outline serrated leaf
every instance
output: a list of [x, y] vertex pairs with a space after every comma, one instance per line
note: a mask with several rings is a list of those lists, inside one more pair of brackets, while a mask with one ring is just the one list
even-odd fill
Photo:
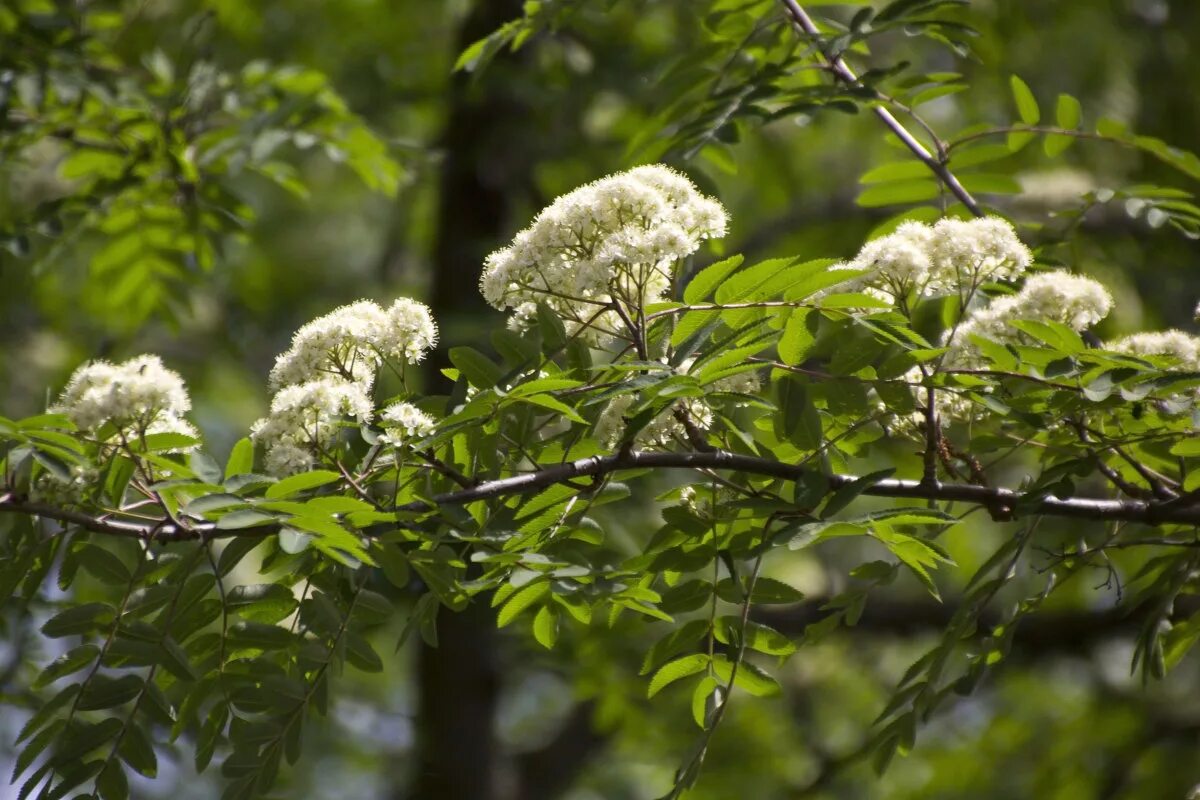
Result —
[[522, 612], [536, 603], [550, 592], [550, 584], [546, 581], [540, 581], [525, 588], [513, 595], [501, 609], [497, 616], [497, 627], [503, 628], [510, 623]]
[[676, 659], [665, 664], [654, 674], [650, 681], [647, 692], [647, 697], [652, 697], [670, 684], [682, 679], [701, 672], [708, 668], [711, 658], [705, 653], [697, 653]]
[[684, 289], [683, 299], [686, 304], [696, 304], [708, 300], [717, 287], [742, 264], [744, 257], [739, 254], [710, 265], [696, 274]]
[[33, 683], [33, 689], [40, 689], [64, 676], [71, 674], [91, 664], [98, 656], [100, 651], [98, 647], [92, 644], [84, 644], [70, 650], [57, 658], [47, 666]]
[[103, 582], [112, 585], [126, 585], [130, 582], [132, 574], [128, 567], [113, 553], [93, 543], [86, 543], [76, 553], [80, 565], [89, 573]]
[[88, 633], [98, 628], [111, 624], [115, 617], [115, 609], [104, 603], [89, 603], [67, 609], [48, 620], [41, 628], [43, 634], [52, 638]]
[[94, 674], [81, 691], [76, 707], [81, 711], [100, 710], [115, 707], [134, 700], [142, 692], [144, 685], [142, 678], [136, 675], [124, 675], [118, 678], [112, 678], [106, 675]]

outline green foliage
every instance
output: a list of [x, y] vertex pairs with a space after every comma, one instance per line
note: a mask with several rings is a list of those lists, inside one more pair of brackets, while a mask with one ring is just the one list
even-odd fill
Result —
[[[605, 305], [627, 327], [598, 338], [541, 304], [526, 327], [448, 347], [440, 373], [453, 385], [424, 392], [402, 365], [387, 364], [370, 400], [376, 408], [413, 401], [437, 423], [397, 444], [384, 419], [340, 419], [310, 466], [273, 476], [257, 442], [238, 433], [223, 466], [190, 434], [106, 425], [82, 431], [62, 412], [0, 420], [0, 584], [5, 623], [48, 644], [19, 655], [5, 701], [26, 711], [13, 776], [23, 796], [122, 798], [181, 751], [198, 773], [219, 774], [225, 799], [267, 796], [303, 763], [341, 698], [396, 670], [402, 648], [438, 645], [439, 619], [487, 608], [524, 671], [547, 666], [593, 707], [597, 728], [679, 768], [656, 792], [721, 796], [740, 745], [762, 758], [795, 742], [772, 733], [778, 715], [847, 719], [838, 754], [811, 747], [812, 786], [776, 764], [763, 784], [809, 793], [861, 761], [912, 786], [905, 764], [947, 756], [946, 742], [917, 740], [966, 694], [997, 704], [1029, 692], [1018, 654], [1024, 631], [1107, 598], [1144, 684], [1192, 675], [1198, 623], [1196, 365], [1168, 355], [1130, 353], [1053, 319], [1013, 319], [1007, 340], [971, 335], [974, 363], [948, 358], [956, 330], [981, 305], [1020, 291], [1020, 280], [968, 282], [942, 295], [867, 285], [876, 264], [839, 262], [863, 236], [854, 232], [727, 256], [717, 244], [675, 269], [667, 301]], [[1098, 105], [1081, 92], [1038, 103], [1053, 82], [1022, 65], [998, 78], [1009, 123], [966, 124], [981, 93], [967, 63], [988, 22], [959, 1], [910, 0], [822, 9], [818, 35], [797, 34], [785, 5], [715, 0], [680, 11], [693, 46], [655, 45], [653, 109], [620, 136], [629, 158], [682, 160], [702, 183], [754, 192], [747, 153], [782, 140], [780, 122], [836, 126], [886, 110], [921, 142], [854, 158], [858, 214], [903, 205], [896, 217], [870, 216], [876, 231], [984, 211], [1017, 219], [1043, 273], [1099, 237], [1091, 220], [1119, 209], [1147, 237], [1167, 225], [1186, 243], [1200, 235], [1200, 214], [1188, 181], [1200, 178], [1197, 156], [1088, 110]], [[89, 312], [107, 328], [130, 331], [156, 315], [176, 316], [187, 287], [221, 283], [229, 246], [256, 240], [255, 176], [301, 200], [312, 196], [305, 152], [345, 164], [367, 190], [394, 197], [406, 175], [385, 143], [316, 68], [212, 57], [202, 48], [130, 52], [121, 10], [28, 2], [0, 12], [1, 154], [27, 164], [53, 149], [56, 195], [5, 216], [4, 246], [48, 286], [82, 264]], [[649, 13], [651, 3], [543, 1], [460, 52], [456, 64], [477, 89], [511, 52], [582, 45], [602, 13]], [[1158, 162], [1083, 191], [1052, 215], [1025, 208], [1019, 174], [1034, 158], [1074, 163], [1085, 147]], [[934, 609], [934, 636], [846, 654], [890, 601]], [[1079, 725], [1122, 722], [1100, 703], [1077, 710]], [[837, 79], [827, 67], [842, 60], [866, 65], [857, 80]], [[931, 103], [960, 110], [935, 134]], [[908, 48], [949, 50], [914, 63], [898, 43]], [[601, 433], [606, 414], [618, 418], [616, 444]], [[1120, 257], [1079, 261], [1100, 274]]]

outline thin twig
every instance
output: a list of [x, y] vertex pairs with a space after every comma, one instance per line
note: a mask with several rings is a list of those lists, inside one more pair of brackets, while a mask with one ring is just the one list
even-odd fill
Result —
[[[986, 216], [978, 203], [943, 162], [936, 157], [918, 140], [905, 127], [889, 110], [881, 105], [875, 105], [872, 111], [913, 154], [916, 158], [926, 165], [958, 200], [976, 217]], [[861, 86], [858, 77], [839, 55], [829, 53], [820, 43], [820, 30], [796, 0], [782, 0], [795, 28], [817, 42], [817, 50], [828, 64], [832, 73], [837, 79], [850, 86]]]

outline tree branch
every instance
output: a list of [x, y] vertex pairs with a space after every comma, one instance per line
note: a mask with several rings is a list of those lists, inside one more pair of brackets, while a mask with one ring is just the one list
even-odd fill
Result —
[[[941, 159], [935, 156], [884, 106], [877, 105], [873, 107], [874, 113], [911, 152], [932, 171], [954, 196], [977, 218], [985, 215], [978, 203]], [[820, 33], [816, 25], [796, 0], [782, 0], [793, 25], [798, 31], [815, 40], [818, 51], [837, 79], [850, 86], [861, 86], [856, 74], [839, 55], [829, 53], [820, 43]]]
[[[968, 503], [1002, 513], [1006, 520], [1022, 516], [1044, 516], [1139, 523], [1154, 526], [1169, 524], [1200, 525], [1200, 505], [1171, 500], [1120, 500], [1104, 498], [1058, 497], [1050, 494], [1026, 493], [1007, 488], [957, 483], [928, 482], [905, 479], [884, 479], [868, 485], [861, 494], [879, 497]], [[415, 501], [389, 509], [394, 512], [419, 514], [434, 512], [437, 507], [462, 505], [481, 500], [532, 492], [581, 477], [604, 476], [621, 470], [647, 468], [654, 469], [727, 470], [794, 481], [813, 472], [810, 467], [721, 450], [706, 452], [657, 452], [632, 450], [611, 455], [589, 457], [522, 474], [481, 482], [473, 487], [435, 496], [431, 502]], [[34, 502], [10, 494], [0, 497], [0, 513], [15, 513], [55, 520], [100, 533], [167, 541], [247, 535], [262, 536], [278, 531], [278, 522], [234, 530], [221, 529], [208, 520], [179, 525], [169, 521], [147, 524], [93, 517], [81, 511]], [[858, 480], [860, 476], [836, 474], [826, 476], [831, 492]]]

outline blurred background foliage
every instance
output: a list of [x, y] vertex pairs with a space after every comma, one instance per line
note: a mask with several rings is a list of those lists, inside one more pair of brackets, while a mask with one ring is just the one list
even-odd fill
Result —
[[[220, 458], [266, 406], [266, 372], [299, 324], [346, 301], [411, 294], [432, 303], [447, 347], [466, 342], [483, 349], [500, 316], [484, 307], [475, 288], [481, 261], [558, 193], [632, 163], [661, 158], [682, 168], [730, 209], [733, 229], [720, 248], [755, 258], [779, 255], [846, 257], [898, 208], [870, 201], [870, 170], [904, 159], [870, 113], [842, 106], [819, 73], [793, 80], [795, 107], [777, 115], [732, 105], [750, 79], [797, 48], [777, 5], [767, 2], [428, 0], [9, 0], [0, 11], [0, 400], [8, 416], [38, 413], [81, 360], [157, 351], [188, 380], [208, 446]], [[840, 574], [869, 553], [832, 548], [778, 556], [768, 568], [806, 593], [806, 603], [766, 611], [780, 628], [810, 641], [779, 671], [785, 698], [739, 700], [715, 737], [695, 798], [1182, 798], [1200, 779], [1200, 666], [1195, 657], [1149, 688], [1128, 673], [1133, 630], [1108, 610], [1117, 587], [1086, 571], [1016, 635], [1010, 660], [974, 693], [941, 711], [921, 730], [915, 749], [877, 778], [864, 749], [872, 725], [907, 666], [934, 644], [953, 611], [955, 585], [943, 586], [944, 606], [906, 579], [873, 595], [855, 629], [817, 637], [821, 599], [842, 590]], [[480, 604], [459, 615], [443, 614], [437, 651], [410, 637], [376, 676], [348, 671], [331, 717], [306, 738], [307, 757], [285, 776], [278, 797], [652, 798], [666, 790], [692, 739], [688, 696], [668, 690], [650, 705], [637, 669], [660, 629], [642, 622], [564, 629], [555, 651], [539, 648], [524, 622], [495, 631], [493, 612]], [[880, 68], [907, 61], [916, 74], [957, 73], [920, 110], [941, 134], [1016, 119], [1009, 76], [1019, 74], [1046, 110], [1061, 92], [1080, 99], [1086, 128], [1104, 116], [1143, 135], [1190, 147], [1200, 130], [1199, 7], [1193, 0], [1101, 0], [1037, 4], [977, 0], [943, 18], [970, 22], [969, 53], [899, 28], [872, 39], [855, 63]], [[1198, 244], [1166, 219], [1176, 197], [1146, 186], [1194, 190], [1198, 175], [1143, 148], [1083, 140], [1052, 158], [1033, 144], [990, 161], [976, 191], [993, 207], [1022, 221], [1044, 260], [1059, 259], [1114, 286], [1119, 302], [1101, 333], [1193, 324]], [[141, 797], [218, 797], [218, 776], [192, 777], [182, 742], [178, 761], [162, 761], [160, 779], [133, 787]], [[967, 575], [1012, 530], [979, 521], [945, 542]], [[660, 523], [652, 500], [607, 522], [614, 550], [633, 554]], [[1001, 605], [1038, 592], [1045, 580], [1034, 560]], [[862, 3], [816, 5], [817, 15], [848, 24]], [[1044, 539], [1048, 551], [1081, 535], [1065, 522]], [[532, 22], [504, 28], [502, 37], [459, 53], [526, 12]], [[379, 636], [386, 654], [404, 626], [402, 618]], [[4, 719], [0, 748], [9, 748], [19, 721]], [[744, 8], [759, 14], [764, 29], [747, 28]], [[42, 645], [10, 640], [8, 652]], [[729, 58], [731, 40], [750, 43]]]

